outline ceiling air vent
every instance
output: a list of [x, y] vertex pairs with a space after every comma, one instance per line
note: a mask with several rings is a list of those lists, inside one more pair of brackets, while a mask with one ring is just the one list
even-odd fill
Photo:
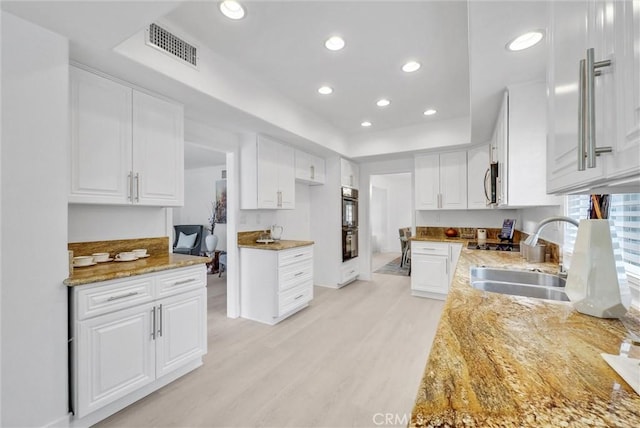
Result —
[[181, 39], [170, 32], [154, 23], [149, 26], [147, 33], [147, 44], [163, 51], [188, 63], [197, 68], [197, 48]]

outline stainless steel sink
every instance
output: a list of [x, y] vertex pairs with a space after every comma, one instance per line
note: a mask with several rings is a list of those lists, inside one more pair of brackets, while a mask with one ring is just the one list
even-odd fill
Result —
[[470, 270], [470, 278], [472, 287], [476, 289], [503, 294], [515, 295], [549, 300], [564, 301], [570, 301], [564, 291], [565, 279], [558, 276], [539, 272], [481, 267], [472, 267]]

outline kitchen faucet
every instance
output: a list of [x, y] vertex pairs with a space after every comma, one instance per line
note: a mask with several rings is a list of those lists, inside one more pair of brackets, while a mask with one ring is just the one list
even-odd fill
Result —
[[541, 229], [549, 223], [557, 221], [564, 221], [574, 225], [574, 226], [579, 227], [579, 222], [576, 220], [569, 217], [563, 216], [556, 216], [550, 217], [542, 220], [538, 224], [534, 233], [526, 239], [524, 243], [529, 246], [535, 246], [537, 243]]

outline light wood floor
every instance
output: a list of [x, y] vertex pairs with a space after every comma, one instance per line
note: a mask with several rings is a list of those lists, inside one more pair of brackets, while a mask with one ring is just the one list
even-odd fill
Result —
[[98, 426], [105, 427], [248, 427], [261, 426], [284, 427], [369, 427], [382, 420], [378, 413], [398, 415], [396, 420], [405, 426], [409, 417], [444, 302], [410, 296], [409, 277], [375, 274], [372, 281], [358, 281], [338, 290], [315, 287], [315, 295], [310, 307], [273, 327], [246, 320], [226, 318], [226, 295], [222, 292], [209, 292], [208, 305], [208, 351], [202, 367], [105, 420]]

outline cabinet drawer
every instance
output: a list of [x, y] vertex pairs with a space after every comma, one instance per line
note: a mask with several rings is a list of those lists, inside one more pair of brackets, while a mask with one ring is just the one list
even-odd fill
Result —
[[313, 287], [311, 283], [305, 283], [280, 293], [278, 297], [278, 311], [277, 316], [281, 316], [297, 307], [307, 303], [313, 298]]
[[356, 261], [352, 261], [348, 262], [344, 262], [341, 268], [340, 285], [350, 281], [359, 275], [359, 269], [358, 265]]
[[126, 308], [153, 300], [153, 277], [147, 276], [142, 276], [135, 279], [119, 280], [109, 281], [93, 286], [81, 287], [73, 290], [74, 294], [74, 305], [78, 320], [89, 318], [99, 315]]
[[412, 241], [411, 247], [412, 255], [419, 254], [440, 255], [449, 257], [449, 243], [441, 243], [425, 241]]
[[295, 263], [279, 269], [279, 290], [285, 290], [301, 282], [313, 280], [313, 261], [309, 259], [302, 262]]
[[206, 287], [206, 269], [204, 264], [191, 267], [176, 269], [157, 275], [158, 298], [164, 297], [204, 287]]
[[279, 267], [285, 266], [293, 263], [312, 259], [313, 253], [313, 246], [306, 246], [304, 247], [300, 247], [289, 250], [284, 250], [279, 253], [279, 258], [278, 263]]

